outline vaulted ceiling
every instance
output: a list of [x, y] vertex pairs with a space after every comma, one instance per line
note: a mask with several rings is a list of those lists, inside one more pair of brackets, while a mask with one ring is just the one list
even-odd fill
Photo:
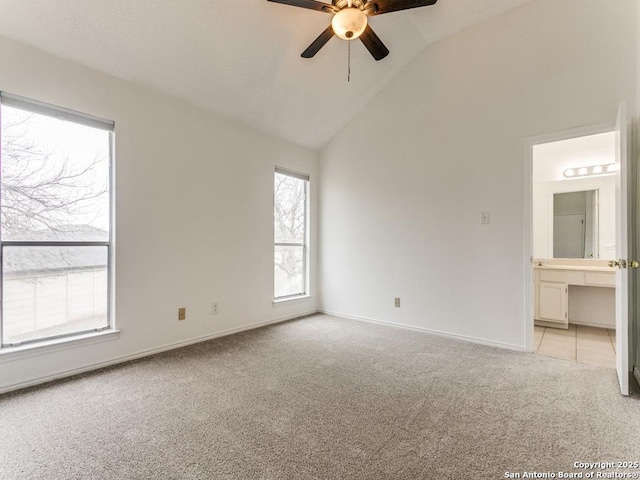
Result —
[[347, 42], [334, 37], [313, 59], [302, 59], [299, 54], [330, 24], [331, 16], [324, 13], [257, 0], [0, 0], [0, 35], [16, 40], [142, 86], [177, 97], [215, 112], [235, 118], [252, 127], [307, 147], [320, 148], [376, 94], [428, 45], [481, 21], [532, 0], [440, 0], [433, 6], [372, 17], [369, 22], [392, 53], [377, 63], [359, 41], [353, 42], [351, 53], [351, 81], [347, 83]]

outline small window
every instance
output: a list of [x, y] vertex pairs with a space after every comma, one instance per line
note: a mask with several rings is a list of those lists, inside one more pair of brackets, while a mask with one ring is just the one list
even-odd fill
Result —
[[276, 169], [274, 180], [274, 298], [278, 300], [307, 294], [308, 239], [308, 176], [280, 169]]
[[111, 178], [110, 171], [114, 123], [43, 104], [0, 93], [0, 160], [0, 231], [2, 307], [0, 320], [1, 346], [8, 347], [111, 328], [109, 310], [110, 301], [111, 229]]

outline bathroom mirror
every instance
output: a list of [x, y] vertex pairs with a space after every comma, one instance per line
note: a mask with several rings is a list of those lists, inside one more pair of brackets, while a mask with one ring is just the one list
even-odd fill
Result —
[[533, 183], [533, 258], [580, 258], [610, 260], [615, 258], [615, 176], [605, 176], [596, 178], [565, 181], [546, 181]]
[[598, 211], [598, 190], [581, 191], [553, 194], [553, 258], [599, 258]]

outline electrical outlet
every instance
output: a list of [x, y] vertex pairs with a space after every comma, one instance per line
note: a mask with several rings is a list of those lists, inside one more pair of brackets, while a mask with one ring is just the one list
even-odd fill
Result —
[[178, 313], [178, 319], [179, 321], [186, 320], [186, 308], [182, 307], [183, 308], [179, 308]]
[[215, 302], [211, 304], [211, 314], [214, 315], [218, 314], [219, 312], [218, 308], [218, 304], [219, 303]]
[[399, 297], [395, 297], [395, 307], [399, 308], [400, 306], [400, 299]]

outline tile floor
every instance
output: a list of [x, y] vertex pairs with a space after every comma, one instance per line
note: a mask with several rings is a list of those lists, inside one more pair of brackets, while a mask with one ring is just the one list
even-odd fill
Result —
[[613, 368], [616, 364], [615, 351], [615, 330], [570, 324], [568, 330], [546, 327], [535, 326], [535, 352], [540, 355], [564, 359], [589, 364]]

